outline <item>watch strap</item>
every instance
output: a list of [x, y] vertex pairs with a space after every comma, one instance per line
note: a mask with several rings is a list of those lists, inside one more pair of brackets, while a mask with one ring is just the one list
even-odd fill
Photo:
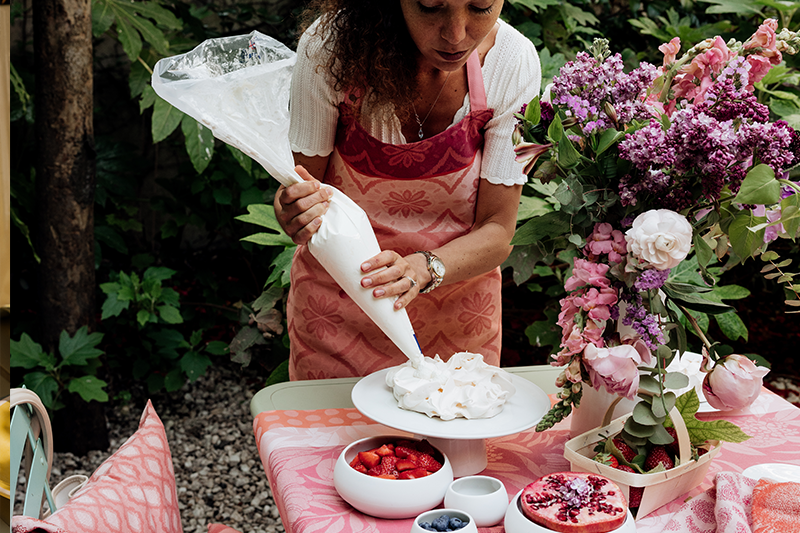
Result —
[[438, 287], [443, 282], [443, 277], [437, 274], [433, 266], [434, 259], [441, 263], [441, 260], [436, 255], [429, 251], [420, 250], [416, 252], [425, 255], [427, 262], [427, 268], [431, 277], [431, 281], [422, 290], [418, 291], [423, 294], [429, 293]]

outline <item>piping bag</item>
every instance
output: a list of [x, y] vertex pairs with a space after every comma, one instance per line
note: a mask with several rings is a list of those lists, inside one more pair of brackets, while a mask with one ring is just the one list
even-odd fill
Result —
[[[155, 65], [152, 77], [152, 87], [159, 96], [210, 129], [216, 138], [239, 149], [262, 165], [269, 174], [285, 186], [304, 181], [296, 172], [288, 137], [290, 119], [289, 112], [290, 82], [297, 54], [278, 41], [256, 31], [246, 35], [209, 39], [187, 53], [162, 59]], [[360, 265], [381, 251], [366, 213], [341, 191], [334, 189], [334, 194], [320, 227], [308, 243], [309, 250], [339, 285], [416, 366], [423, 358], [406, 310], [395, 311], [393, 298], [374, 299], [370, 290], [362, 287]]]

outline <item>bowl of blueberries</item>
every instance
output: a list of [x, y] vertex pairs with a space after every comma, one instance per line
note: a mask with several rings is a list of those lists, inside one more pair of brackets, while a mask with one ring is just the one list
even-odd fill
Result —
[[458, 510], [457, 509], [436, 509], [425, 512], [416, 517], [411, 529], [411, 533], [424, 533], [428, 531], [443, 532], [477, 533], [477, 527], [474, 520], [468, 513]]

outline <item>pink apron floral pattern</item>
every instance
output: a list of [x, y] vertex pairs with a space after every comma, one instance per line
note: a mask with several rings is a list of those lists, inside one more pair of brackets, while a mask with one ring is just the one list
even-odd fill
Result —
[[[473, 54], [467, 62], [471, 110], [463, 120], [437, 135], [419, 142], [400, 145], [386, 144], [369, 135], [355, 118], [350, 104], [342, 103], [335, 145], [324, 181], [343, 191], [367, 213], [382, 249], [392, 249], [405, 256], [421, 249], [434, 249], [469, 232], [474, 222], [482, 156], [483, 129], [494, 112], [487, 105], [478, 56]], [[304, 246], [300, 246], [294, 256], [288, 305], [288, 332], [291, 342], [290, 379], [306, 379], [361, 376], [407, 361], [399, 350], [341, 289]], [[423, 353], [431, 357], [437, 354], [446, 360], [454, 353], [462, 351], [481, 353], [489, 364], [499, 364], [501, 341], [501, 281], [499, 268], [472, 279], [439, 288], [430, 294], [418, 296], [407, 309]]]

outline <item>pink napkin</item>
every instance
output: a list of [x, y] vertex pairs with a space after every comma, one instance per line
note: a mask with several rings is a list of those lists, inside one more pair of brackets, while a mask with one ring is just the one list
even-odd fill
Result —
[[800, 483], [787, 482], [782, 483], [761, 479], [754, 489], [752, 510], [753, 522], [753, 533], [792, 532], [800, 532]]
[[690, 500], [674, 515], [664, 530], [685, 533], [749, 533], [753, 531], [752, 524], [753, 493], [758, 481], [732, 472], [721, 472], [716, 475], [714, 487]]

